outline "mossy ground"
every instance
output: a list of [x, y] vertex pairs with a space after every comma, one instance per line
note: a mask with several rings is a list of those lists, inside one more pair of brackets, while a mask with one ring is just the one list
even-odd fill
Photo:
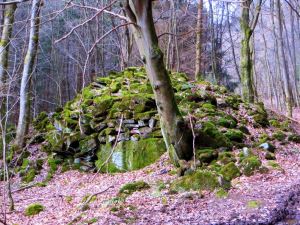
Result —
[[34, 203], [26, 207], [24, 214], [27, 216], [33, 216], [38, 214], [44, 210], [44, 206], [39, 203]]

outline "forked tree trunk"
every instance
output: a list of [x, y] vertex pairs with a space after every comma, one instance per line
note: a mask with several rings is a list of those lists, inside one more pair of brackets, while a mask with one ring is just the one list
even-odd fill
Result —
[[131, 26], [140, 53], [145, 65], [148, 77], [154, 92], [156, 103], [160, 117], [162, 133], [171, 158], [176, 165], [179, 159], [190, 160], [193, 155], [192, 140], [192, 132], [188, 127], [179, 111], [178, 107], [176, 103], [174, 94], [170, 79], [163, 60], [163, 54], [158, 44], [158, 40], [154, 25], [152, 13], [152, 0], [127, 0], [125, 5], [126, 9], [126, 15], [131, 22], [135, 24]]
[[39, 37], [39, 29], [40, 21], [39, 16], [41, 4], [41, 0], [33, 0], [32, 3], [31, 14], [30, 27], [30, 31], [28, 47], [26, 55], [24, 61], [21, 83], [20, 92], [20, 97], [19, 116], [16, 135], [16, 143], [20, 148], [23, 147], [25, 136], [27, 134], [30, 117], [30, 95], [31, 79], [34, 65], [36, 57]]
[[199, 80], [202, 78], [201, 63], [202, 44], [202, 22], [203, 0], [199, 0], [198, 3], [197, 23], [196, 28], [196, 53], [195, 72], [195, 80]]

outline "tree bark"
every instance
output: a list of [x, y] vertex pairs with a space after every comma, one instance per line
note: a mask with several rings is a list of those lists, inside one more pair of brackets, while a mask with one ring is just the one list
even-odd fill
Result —
[[251, 37], [253, 33], [256, 26], [261, 9], [262, 0], [260, 0], [256, 8], [256, 13], [252, 21], [250, 21], [250, 10], [253, 0], [245, 0], [242, 4], [242, 13], [240, 21], [240, 25], [242, 34], [241, 49], [241, 64], [240, 62], [241, 70], [241, 74], [242, 92], [244, 100], [253, 103], [255, 99], [255, 93], [256, 93], [254, 85], [253, 72], [253, 60], [251, 56]]
[[[16, 4], [13, 4], [9, 5], [5, 5], [4, 14], [2, 33], [0, 44], [0, 93], [5, 94], [5, 85], [7, 78], [8, 57], [9, 52], [10, 40], [11, 38], [14, 19], [14, 14], [16, 10], [17, 6]], [[0, 96], [0, 113], [4, 113], [5, 111], [5, 98]]]
[[196, 30], [196, 52], [195, 71], [195, 80], [200, 80], [202, 77], [201, 65], [202, 41], [202, 20], [203, 14], [202, 16], [203, 6], [203, 0], [199, 0], [198, 5], [197, 21]]
[[27, 134], [30, 117], [30, 97], [31, 79], [34, 65], [36, 57], [39, 38], [39, 31], [40, 21], [39, 16], [41, 4], [41, 0], [33, 0], [31, 10], [30, 31], [28, 47], [25, 59], [24, 58], [24, 63], [21, 82], [20, 94], [19, 116], [16, 135], [16, 143], [21, 149], [24, 144], [25, 135]]
[[126, 15], [131, 22], [134, 23], [131, 27], [141, 56], [145, 65], [148, 77], [154, 92], [156, 103], [160, 117], [162, 133], [171, 158], [174, 163], [178, 165], [178, 160], [181, 159], [187, 160], [191, 159], [193, 155], [192, 140], [192, 133], [179, 111], [178, 107], [176, 103], [174, 94], [170, 79], [163, 60], [163, 54], [158, 44], [158, 40], [153, 20], [152, 11], [152, 0], [146, 0], [142, 1], [138, 0], [127, 0], [125, 5]]
[[279, 40], [279, 53], [280, 51], [281, 58], [283, 61], [283, 81], [284, 85], [285, 95], [287, 114], [290, 117], [292, 117], [292, 101], [291, 90], [289, 72], [287, 62], [285, 58], [285, 53], [283, 37], [283, 29], [282, 18], [281, 5], [280, 0], [277, 0], [277, 11], [278, 21], [277, 19], [279, 30], [278, 38]]

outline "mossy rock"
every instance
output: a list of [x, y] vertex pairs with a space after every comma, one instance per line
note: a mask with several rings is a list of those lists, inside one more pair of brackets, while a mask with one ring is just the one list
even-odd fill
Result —
[[220, 172], [223, 176], [225, 180], [230, 181], [235, 178], [239, 177], [241, 173], [240, 172], [240, 171], [236, 165], [232, 162], [229, 163], [222, 167], [221, 171]]
[[237, 125], [237, 121], [234, 117], [227, 115], [224, 117], [219, 118], [219, 120], [217, 122], [218, 125], [223, 127], [230, 128], [235, 128]]
[[243, 143], [244, 135], [240, 130], [233, 129], [229, 129], [225, 134], [225, 135], [229, 140], [241, 143], [242, 141]]
[[253, 120], [254, 120], [256, 124], [254, 124], [254, 125], [258, 124], [263, 127], [266, 127], [270, 125], [268, 118], [268, 115], [264, 107], [264, 104], [260, 102], [260, 103], [255, 104], [255, 108], [253, 114]]
[[198, 158], [200, 162], [205, 163], [209, 163], [216, 159], [217, 159], [218, 155], [218, 152], [216, 150], [212, 149], [200, 149], [196, 152], [197, 158], [197, 160]]
[[218, 162], [224, 165], [225, 165], [232, 162], [236, 162], [236, 160], [234, 154], [230, 152], [220, 152], [218, 155]]
[[137, 182], [129, 183], [128, 183], [121, 187], [121, 189], [119, 191], [119, 195], [125, 194], [126, 195], [130, 195], [135, 192], [145, 190], [150, 188], [150, 185], [147, 183], [143, 181], [135, 181]]
[[[112, 155], [111, 154], [112, 148], [111, 144], [102, 145], [97, 152], [98, 159], [95, 164], [97, 168], [104, 172], [124, 172], [139, 169], [149, 165], [155, 162], [166, 150], [165, 144], [162, 138], [148, 138], [135, 141], [129, 141], [119, 142], [116, 146], [114, 150]], [[102, 166], [107, 160], [110, 155], [111, 156], [106, 165]]]
[[95, 135], [97, 134], [92, 135], [88, 136], [79, 142], [79, 147], [80, 151], [79, 155], [76, 156], [76, 157], [80, 155], [84, 155], [89, 152], [93, 152], [98, 149], [98, 145]]
[[277, 140], [280, 141], [284, 141], [286, 138], [286, 134], [281, 131], [278, 131], [272, 134], [272, 138]]
[[195, 190], [196, 191], [207, 190], [212, 191], [220, 187], [220, 185], [218, 181], [218, 176], [214, 173], [210, 171], [206, 170], [198, 170], [194, 172], [194, 173], [186, 175], [174, 181], [171, 185], [171, 190], [176, 192], [185, 191]]
[[240, 96], [236, 95], [233, 95], [226, 97], [225, 102], [227, 104], [232, 108], [236, 110], [240, 109], [239, 108], [239, 106], [242, 101]]
[[265, 157], [266, 160], [276, 160], [275, 154], [270, 152], [266, 152]]
[[206, 112], [212, 113], [216, 111], [216, 106], [210, 103], [206, 103], [202, 104], [201, 108]]
[[44, 206], [39, 203], [34, 203], [32, 204], [27, 207], [26, 207], [25, 211], [25, 215], [28, 216], [33, 216], [38, 214], [44, 210]]
[[214, 148], [225, 147], [231, 148], [232, 146], [232, 144], [230, 140], [222, 133], [221, 133], [215, 125], [214, 123], [210, 122], [205, 122], [202, 124], [202, 128], [199, 132], [198, 130], [199, 136], [197, 142], [199, 142], [199, 145], [205, 147], [210, 147]]
[[104, 115], [108, 114], [109, 111], [113, 105], [115, 100], [114, 99], [113, 97], [106, 95], [108, 96], [100, 96], [94, 99], [93, 111], [93, 115], [96, 117], [104, 116]]
[[258, 145], [260, 145], [260, 144], [268, 142], [270, 139], [269, 135], [265, 133], [262, 133], [259, 137], [258, 141]]
[[240, 167], [244, 175], [249, 176], [253, 175], [255, 171], [258, 171], [262, 164], [262, 163], [258, 157], [256, 156], [250, 156], [243, 159], [240, 164]]
[[300, 143], [300, 135], [294, 134], [292, 134], [288, 136], [288, 141], [291, 141], [296, 143]]

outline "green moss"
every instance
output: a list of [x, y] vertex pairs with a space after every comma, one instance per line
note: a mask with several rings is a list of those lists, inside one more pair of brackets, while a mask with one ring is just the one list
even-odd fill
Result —
[[228, 128], [235, 128], [237, 125], [237, 123], [236, 119], [231, 116], [227, 115], [227, 116], [219, 118], [219, 119], [217, 123], [220, 127], [221, 126]]
[[26, 175], [22, 177], [22, 181], [28, 183], [33, 181], [36, 175], [36, 170], [33, 168], [32, 168], [25, 174]]
[[265, 157], [265, 159], [270, 160], [275, 160], [276, 159], [275, 154], [270, 152], [266, 152]]
[[216, 106], [215, 106], [210, 103], [203, 103], [205, 104], [201, 104], [203, 105], [201, 106], [204, 111], [207, 112], [215, 112], [216, 110]]
[[151, 188], [150, 187], [149, 184], [143, 181], [135, 181], [137, 182], [129, 183], [128, 183], [121, 187], [120, 191], [119, 189], [119, 194], [124, 194], [129, 195], [137, 191], [141, 191], [147, 189]]
[[283, 170], [282, 167], [275, 161], [272, 160], [268, 161], [267, 165], [268, 163], [268, 167], [269, 166], [276, 170]]
[[113, 93], [117, 93], [121, 88], [121, 83], [117, 82], [118, 81], [113, 81], [110, 86], [111, 92]]
[[294, 134], [292, 134], [288, 136], [288, 141], [291, 141], [296, 143], [300, 143], [300, 135]]
[[274, 126], [272, 127], [280, 128], [280, 122], [278, 120], [272, 119], [273, 120], [269, 120], [270, 125]]
[[231, 142], [225, 135], [221, 133], [215, 125], [211, 122], [205, 122], [202, 124], [202, 128], [199, 132], [201, 137], [200, 144], [201, 145], [205, 147], [211, 147], [215, 148], [222, 147], [227, 147], [231, 148], [232, 147], [232, 143]]
[[236, 95], [230, 95], [232, 96], [228, 96], [225, 100], [226, 103], [232, 108], [236, 110], [239, 109], [239, 106], [242, 101], [241, 100], [240, 96]]
[[42, 132], [46, 131], [47, 130], [47, 126], [50, 122], [50, 121], [46, 112], [41, 112], [34, 120], [33, 122], [33, 126], [37, 131]]
[[236, 160], [234, 154], [230, 152], [222, 152], [218, 154], [218, 160], [221, 164], [225, 165], [231, 162], [236, 162]]
[[[146, 139], [142, 139], [138, 141], [129, 141], [119, 142], [116, 146], [112, 155], [111, 154], [112, 148], [111, 144], [101, 145], [99, 150], [97, 151], [97, 155], [98, 159], [95, 164], [97, 168], [104, 172], [122, 172], [134, 170], [142, 168], [156, 161], [166, 150], [165, 144], [162, 138], [148, 138]], [[111, 156], [106, 165], [102, 166], [107, 160], [109, 156]]]
[[263, 144], [261, 143], [265, 143], [270, 140], [270, 138], [268, 134], [264, 133], [262, 133], [259, 137], [258, 141], [258, 145]]
[[230, 129], [225, 133], [225, 135], [229, 140], [237, 142], [243, 142], [244, 136], [244, 135], [240, 130]]
[[49, 158], [47, 162], [48, 162], [49, 168], [49, 170], [45, 181], [47, 181], [51, 180], [56, 171], [57, 171], [58, 165], [61, 161], [56, 159], [50, 158]]
[[217, 198], [227, 198], [228, 196], [228, 192], [222, 188], [221, 188], [217, 190], [216, 195]]
[[216, 150], [212, 149], [199, 149], [196, 153], [197, 156], [196, 156], [200, 161], [201, 162], [205, 163], [209, 163], [218, 157], [218, 152]]
[[240, 164], [241, 169], [244, 175], [249, 176], [253, 175], [255, 171], [259, 170], [262, 164], [260, 160], [257, 156], [250, 156], [243, 159]]
[[278, 131], [272, 134], [272, 138], [277, 140], [280, 141], [284, 141], [286, 137], [286, 136], [282, 131]]
[[260, 102], [255, 105], [255, 108], [253, 114], [253, 120], [254, 120], [256, 124], [258, 124], [263, 127], [266, 127], [270, 125], [269, 123], [268, 116], [268, 115], [264, 107], [264, 104]]
[[36, 215], [43, 211], [44, 210], [44, 206], [39, 203], [34, 203], [30, 205], [25, 209], [25, 215], [27, 216], [31, 216]]
[[171, 185], [171, 190], [174, 191], [180, 191], [199, 190], [197, 191], [204, 190], [208, 190], [212, 191], [220, 186], [218, 182], [218, 180], [217, 175], [207, 170], [197, 170], [197, 171], [191, 174], [186, 175], [174, 181]]
[[225, 180], [230, 181], [235, 178], [239, 177], [240, 176], [240, 172], [236, 165], [232, 162], [229, 163], [222, 167], [221, 171], [220, 172], [223, 176]]
[[249, 208], [256, 209], [254, 208], [258, 208], [262, 205], [261, 204], [259, 201], [255, 200], [249, 200], [251, 201], [247, 202], [247, 207]]

